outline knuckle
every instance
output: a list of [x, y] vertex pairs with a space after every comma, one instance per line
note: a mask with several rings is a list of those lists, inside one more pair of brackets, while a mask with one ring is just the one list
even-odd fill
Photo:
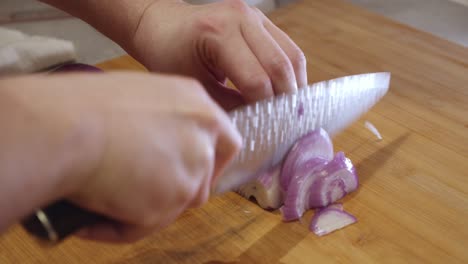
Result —
[[286, 56], [282, 56], [274, 59], [270, 62], [269, 67], [269, 71], [272, 76], [286, 76], [290, 71], [291, 67], [291, 63], [287, 57]]
[[248, 5], [244, 0], [229, 0], [225, 2], [234, 12], [242, 14], [247, 14], [252, 11], [251, 10], [251, 9]]
[[181, 185], [179, 189], [179, 196], [180, 198], [183, 202], [185, 204], [188, 202], [192, 201], [195, 195], [197, 190], [197, 186], [196, 181], [192, 179], [193, 180], [189, 180], [182, 184]]
[[305, 66], [307, 62], [306, 63], [306, 58], [304, 53], [303, 52], [303, 51], [298, 48], [296, 48], [292, 51], [291, 56], [291, 61], [293, 65], [294, 68], [299, 69]]
[[188, 89], [193, 99], [205, 101], [208, 96], [208, 95], [204, 87], [200, 81], [194, 78], [186, 76], [182, 77], [178, 77], [178, 86], [183, 89]]
[[196, 91], [199, 92], [204, 92], [204, 90], [203, 86], [200, 82], [200, 81], [194, 78], [186, 77], [185, 77], [183, 85], [192, 89], [198, 90]]
[[263, 18], [264, 14], [260, 9], [254, 6], [250, 8], [254, 11], [254, 13]]
[[247, 78], [241, 88], [244, 95], [252, 100], [256, 100], [265, 98], [273, 95], [272, 84], [270, 78], [265, 74], [261, 74], [259, 75], [255, 75], [249, 78]]
[[253, 90], [266, 90], [271, 88], [271, 83], [270, 78], [266, 75], [256, 75], [249, 78], [244, 88], [250, 91]]
[[227, 21], [219, 18], [216, 16], [210, 15], [212, 16], [201, 16], [197, 18], [193, 24], [197, 32], [204, 33], [218, 34], [222, 34], [225, 30], [227, 26]]

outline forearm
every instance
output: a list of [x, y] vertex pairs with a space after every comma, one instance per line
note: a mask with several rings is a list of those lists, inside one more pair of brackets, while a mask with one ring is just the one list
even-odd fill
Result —
[[[79, 120], [58, 118], [46, 110], [51, 107], [50, 103], [44, 102], [36, 94], [43, 92], [43, 82], [30, 77], [6, 80], [0, 80], [0, 222], [0, 232], [36, 208], [72, 193], [77, 186], [84, 180], [84, 175], [89, 174], [91, 160], [96, 157], [92, 149], [88, 126]], [[59, 116], [62, 109], [58, 107], [54, 110]]]
[[141, 17], [145, 11], [153, 2], [163, 0], [66, 0], [40, 0], [43, 2], [51, 5], [63, 10], [68, 13], [83, 20], [111, 39], [115, 41], [125, 49], [130, 45], [134, 34], [140, 21]]

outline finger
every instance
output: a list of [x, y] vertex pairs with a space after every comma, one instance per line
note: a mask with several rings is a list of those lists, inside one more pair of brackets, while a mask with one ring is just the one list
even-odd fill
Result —
[[272, 83], [275, 94], [286, 93], [297, 91], [297, 84], [294, 69], [289, 58], [269, 32], [264, 27], [260, 18], [256, 14], [254, 10], [252, 10], [253, 16], [247, 16], [243, 23], [241, 25], [241, 31], [244, 38], [248, 45], [259, 61], [270, 78]]
[[208, 48], [211, 49], [215, 55], [215, 59], [213, 63], [214, 68], [220, 69], [232, 82], [241, 93], [247, 102], [257, 101], [266, 98], [271, 97], [273, 94], [272, 84], [269, 77], [256, 57], [252, 52], [243, 38], [238, 35], [232, 35], [225, 39], [212, 39], [206, 43], [211, 46]]
[[218, 121], [216, 129], [214, 132], [216, 133], [215, 157], [215, 161], [213, 173], [213, 176], [211, 180], [211, 187], [215, 187], [213, 185], [216, 181], [220, 174], [222, 174], [225, 168], [232, 160], [235, 156], [240, 150], [242, 146], [242, 138], [238, 130], [232, 121], [225, 112], [218, 108], [213, 110]]
[[192, 153], [196, 156], [194, 160], [196, 164], [193, 164], [189, 173], [193, 174], [191, 178], [196, 179], [194, 184], [198, 185], [195, 196], [189, 201], [188, 208], [195, 208], [201, 206], [208, 200], [210, 185], [214, 170], [215, 158], [215, 145], [217, 134], [210, 128], [196, 126], [190, 129], [190, 137], [185, 137], [192, 141], [186, 143], [190, 148]]
[[308, 83], [307, 78], [307, 72], [306, 65], [307, 67], [306, 59], [302, 51], [287, 34], [280, 29], [269, 20], [258, 8], [254, 8], [258, 15], [263, 19], [263, 23], [266, 29], [276, 41], [288, 57], [291, 62], [294, 69], [296, 79], [298, 88], [306, 87]]

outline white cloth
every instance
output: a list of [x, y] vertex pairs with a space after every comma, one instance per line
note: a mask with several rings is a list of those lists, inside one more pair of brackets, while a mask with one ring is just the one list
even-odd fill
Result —
[[76, 60], [76, 51], [72, 42], [48, 37], [38, 36], [30, 36], [18, 31], [0, 27], [0, 76], [5, 75], [12, 75], [36, 72], [59, 64]]

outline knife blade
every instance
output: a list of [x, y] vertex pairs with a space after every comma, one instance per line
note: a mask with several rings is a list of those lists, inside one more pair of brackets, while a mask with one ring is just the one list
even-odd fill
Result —
[[251, 180], [262, 171], [280, 162], [296, 140], [313, 130], [323, 128], [332, 137], [353, 123], [379, 101], [388, 91], [390, 80], [390, 72], [378, 72], [348, 76], [320, 82], [310, 85], [293, 94], [284, 94], [233, 110], [228, 114], [243, 137], [243, 149], [226, 170], [224, 174], [218, 178], [212, 193], [216, 195], [235, 189]]
[[[390, 79], [390, 72], [379, 72], [347, 76], [316, 83], [303, 88], [292, 94], [284, 94], [235, 109], [228, 113], [231, 119], [243, 137], [243, 148], [230, 164], [225, 171], [216, 181], [211, 194], [218, 195], [237, 188], [251, 180], [261, 171], [268, 168], [282, 160], [293, 143], [302, 136], [315, 129], [322, 128], [329, 133], [332, 137], [350, 125], [374, 106], [388, 91]], [[64, 239], [78, 230], [88, 225], [101, 221], [112, 221], [106, 217], [83, 209], [65, 200], [60, 200], [44, 208], [38, 210], [23, 220], [21, 224], [27, 231], [41, 241], [56, 243]]]

